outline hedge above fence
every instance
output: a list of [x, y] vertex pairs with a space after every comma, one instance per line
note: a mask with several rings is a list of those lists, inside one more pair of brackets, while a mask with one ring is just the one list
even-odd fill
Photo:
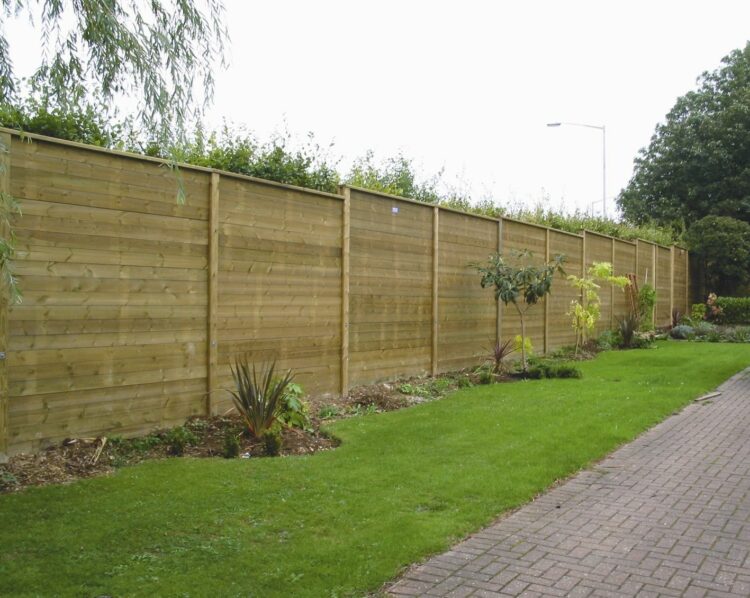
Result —
[[717, 319], [724, 324], [750, 324], [750, 297], [717, 297], [715, 303], [716, 306], [722, 310]]

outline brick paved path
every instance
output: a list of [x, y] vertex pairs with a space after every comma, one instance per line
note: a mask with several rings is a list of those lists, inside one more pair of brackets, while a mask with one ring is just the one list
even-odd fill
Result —
[[721, 396], [690, 405], [597, 465], [444, 553], [408, 572], [388, 590], [394, 596], [569, 596], [573, 597], [596, 596], [733, 596], [750, 597], [750, 368], [720, 386]]

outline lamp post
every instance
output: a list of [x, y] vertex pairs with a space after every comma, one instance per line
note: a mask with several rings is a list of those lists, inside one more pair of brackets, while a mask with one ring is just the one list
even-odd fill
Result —
[[603, 125], [596, 125], [568, 122], [554, 122], [546, 124], [549, 127], [559, 127], [563, 125], [570, 126], [574, 126], [590, 128], [600, 130], [602, 133], [602, 212], [605, 219], [607, 217], [606, 202], [606, 127]]

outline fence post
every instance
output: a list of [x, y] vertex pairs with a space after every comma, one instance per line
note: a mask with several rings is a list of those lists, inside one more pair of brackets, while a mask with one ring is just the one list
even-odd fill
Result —
[[[9, 300], [8, 289], [2, 284], [2, 294], [0, 298], [0, 351], [3, 355], [0, 359], [0, 463], [7, 462], [8, 456], [10, 431], [9, 426], [9, 395], [6, 360], [8, 332], [8, 320]], [[8, 199], [10, 194], [11, 162], [10, 158], [11, 146], [11, 135], [7, 133], [0, 133], [0, 191], [3, 195], [3, 200]], [[0, 232], [0, 237], [7, 239], [10, 232], [6, 226]]]
[[433, 206], [433, 237], [432, 260], [433, 269], [432, 274], [432, 346], [431, 353], [432, 375], [436, 376], [438, 372], [438, 346], [439, 324], [439, 290], [438, 286], [439, 282], [439, 206]]
[[[657, 274], [656, 270], [657, 264], [657, 247], [655, 243], [652, 243], [652, 285], [655, 293], [657, 286]], [[652, 324], [655, 328], [656, 324], [656, 319], [658, 303], [659, 298], [656, 294], [656, 299], [653, 306], [652, 311]]]
[[350, 227], [351, 191], [349, 187], [344, 186], [339, 189], [340, 194], [343, 195], [342, 214], [342, 248], [341, 271], [341, 352], [340, 368], [341, 395], [346, 397], [349, 387], [349, 320], [350, 264]]
[[670, 307], [669, 311], [670, 319], [670, 324], [673, 315], [674, 309], [674, 281], [675, 271], [674, 266], [675, 248], [673, 244], [670, 248]]
[[[549, 293], [544, 296], [543, 333], [543, 337], [544, 353], [547, 354], [549, 350], [549, 299], [550, 295]], [[550, 228], [545, 228], [545, 264], [549, 263], [550, 257]]]
[[209, 214], [209, 262], [208, 285], [209, 290], [208, 305], [208, 363], [206, 412], [208, 416], [213, 415], [213, 403], [212, 394], [216, 389], [216, 380], [218, 361], [218, 336], [217, 332], [218, 292], [219, 248], [219, 195], [220, 175], [212, 171], [210, 179]]
[[[614, 321], [615, 299], [616, 294], [615, 291], [615, 286], [612, 282], [611, 287], [610, 314], [610, 329], [614, 329]], [[612, 272], [613, 276], [616, 276], [617, 274], [615, 270], [616, 248], [616, 242], [614, 238], [611, 238], [611, 242], [612, 246], [611, 250]]]
[[[502, 328], [503, 306], [502, 301], [498, 298], [496, 301], [496, 343], [499, 344], [502, 342]], [[502, 254], [503, 248], [503, 221], [502, 217], [498, 217], [497, 244], [497, 252]]]

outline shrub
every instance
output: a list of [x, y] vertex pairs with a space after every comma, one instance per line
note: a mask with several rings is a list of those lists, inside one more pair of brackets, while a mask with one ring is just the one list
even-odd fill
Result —
[[705, 320], [706, 314], [706, 305], [702, 303], [698, 303], [693, 305], [692, 303], [691, 310], [690, 320], [694, 323]]
[[197, 443], [197, 437], [188, 429], [184, 425], [171, 429], [166, 433], [165, 437], [168, 453], [174, 456], [182, 456], [186, 447]]
[[724, 335], [727, 341], [729, 342], [746, 343], [750, 342], [750, 327], [736, 327], [725, 331]]
[[488, 384], [492, 384], [495, 380], [492, 372], [486, 370], [482, 370], [479, 375], [479, 383], [484, 385]]
[[714, 319], [725, 324], [750, 324], [750, 297], [715, 297], [713, 305], [720, 311]]
[[230, 431], [225, 434], [223, 445], [223, 457], [229, 459], [238, 457], [240, 453], [240, 446], [239, 435], [231, 431]]
[[645, 326], [649, 329], [653, 327], [653, 319], [654, 307], [656, 303], [656, 290], [650, 284], [646, 283], [639, 289], [638, 298], [638, 313], [641, 326]]
[[695, 331], [693, 327], [688, 325], [677, 325], [672, 328], [670, 332], [670, 336], [675, 339], [686, 340], [691, 339], [695, 337]]
[[622, 339], [619, 331], [613, 330], [606, 330], [599, 335], [599, 336], [596, 340], [598, 347], [598, 349], [603, 351], [610, 350], [615, 347], [619, 347], [622, 343]]
[[714, 324], [704, 321], [699, 322], [693, 327], [696, 338], [703, 338], [716, 333], [717, 328]]
[[622, 348], [632, 348], [635, 335], [640, 325], [640, 319], [636, 313], [629, 313], [618, 320], [618, 331], [620, 336]]
[[279, 456], [282, 445], [282, 438], [280, 432], [277, 430], [266, 430], [262, 435], [265, 451], [268, 456]]
[[498, 341], [494, 346], [491, 354], [490, 359], [493, 364], [493, 369], [494, 373], [498, 374], [502, 373], [505, 369], [504, 361], [508, 356], [517, 350], [512, 339], [508, 339], [502, 343]]
[[582, 293], [583, 299], [574, 299], [567, 314], [571, 319], [572, 326], [576, 332], [576, 355], [579, 348], [587, 343], [589, 334], [594, 328], [601, 315], [600, 306], [601, 302], [597, 291], [601, 288], [599, 283], [606, 284], [611, 284], [623, 289], [630, 284], [628, 278], [623, 276], [614, 276], [614, 270], [612, 264], [605, 262], [594, 262], [583, 277], [568, 275], [567, 280]]
[[542, 360], [533, 363], [528, 372], [527, 377], [532, 379], [555, 378], [581, 378], [582, 374], [580, 370], [572, 364], [566, 363], [562, 363], [546, 360]]
[[287, 386], [281, 398], [277, 419], [280, 423], [289, 427], [295, 427], [307, 431], [312, 430], [309, 414], [309, 406], [301, 397], [305, 395], [302, 386], [291, 381]]
[[457, 384], [458, 388], [468, 388], [473, 386], [472, 382], [471, 381], [468, 377], [463, 376], [459, 378], [458, 379]]
[[276, 422], [282, 406], [282, 402], [288, 386], [292, 381], [292, 374], [290, 369], [281, 379], [274, 378], [275, 362], [268, 366], [263, 366], [259, 376], [254, 364], [251, 368], [246, 358], [237, 358], [231, 370], [237, 390], [229, 391], [232, 396], [235, 407], [244, 421], [250, 434], [256, 438], [262, 437]]

